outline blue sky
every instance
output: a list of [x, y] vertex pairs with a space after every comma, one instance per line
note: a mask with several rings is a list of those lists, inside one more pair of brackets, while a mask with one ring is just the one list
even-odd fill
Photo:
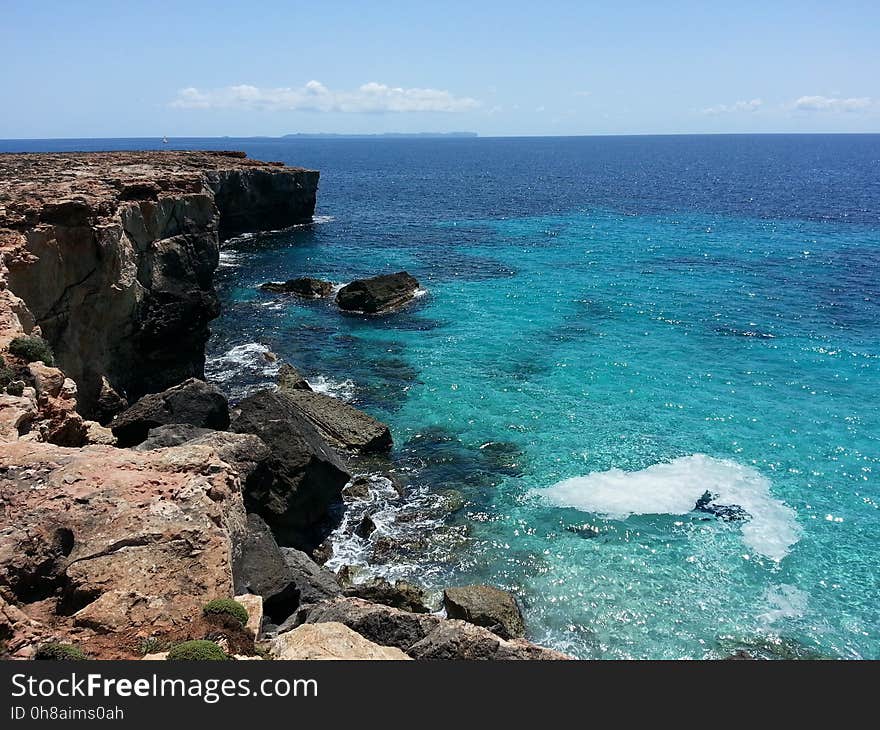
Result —
[[0, 138], [262, 135], [308, 132], [362, 133], [469, 130], [485, 135], [522, 135], [733, 132], [879, 132], [880, 123], [880, 2], [744, 1], [733, 2], [611, 2], [479, 2], [251, 2], [69, 2], [0, 0], [0, 40], [4, 61], [0, 69]]

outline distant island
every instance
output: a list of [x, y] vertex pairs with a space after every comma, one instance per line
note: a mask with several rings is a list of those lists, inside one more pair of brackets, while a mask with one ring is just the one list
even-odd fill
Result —
[[475, 138], [479, 136], [476, 132], [456, 132], [438, 133], [430, 132], [408, 133], [345, 134], [339, 133], [294, 133], [283, 135], [283, 138], [304, 138], [308, 139], [321, 138], [407, 138]]

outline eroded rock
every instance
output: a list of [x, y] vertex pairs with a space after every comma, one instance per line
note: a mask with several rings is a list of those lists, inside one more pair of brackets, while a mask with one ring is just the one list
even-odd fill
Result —
[[419, 288], [419, 282], [407, 272], [402, 271], [393, 274], [381, 275], [366, 279], [356, 280], [341, 288], [336, 297], [337, 306], [346, 311], [373, 314], [384, 313], [399, 308], [413, 299]]
[[270, 644], [270, 652], [275, 658], [285, 660], [410, 660], [408, 656], [398, 648], [381, 646], [366, 639], [343, 624], [331, 622], [311, 625], [304, 625], [276, 637]]
[[472, 585], [460, 587], [449, 588], [444, 591], [444, 604], [448, 616], [453, 619], [460, 619], [476, 625], [485, 627], [503, 638], [508, 639], [522, 637], [526, 631], [521, 613], [513, 595], [497, 588], [485, 585]]

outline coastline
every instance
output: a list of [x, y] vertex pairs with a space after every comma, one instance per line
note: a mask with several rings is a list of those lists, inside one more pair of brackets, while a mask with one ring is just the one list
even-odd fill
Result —
[[[360, 433], [385, 426], [328, 395], [314, 394], [311, 410], [284, 389], [258, 392], [230, 408], [224, 395], [203, 380], [209, 323], [220, 311], [213, 284], [221, 239], [309, 222], [314, 214], [318, 172], [251, 160], [233, 151], [3, 155], [0, 194], [0, 344], [10, 375], [0, 402], [3, 486], [3, 546], [0, 550], [0, 634], [7, 657], [30, 658], [47, 642], [75, 643], [94, 658], [136, 658], [145, 648], [214, 637], [229, 655], [252, 655], [260, 651], [288, 659], [314, 652], [324, 638], [291, 639], [305, 624], [352, 630], [368, 643], [346, 658], [374, 658], [375, 646], [397, 648], [403, 655], [388, 658], [561, 659], [568, 657], [526, 642], [514, 598], [479, 586], [460, 598], [444, 597], [447, 619], [414, 586], [375, 581], [360, 585], [337, 580], [301, 550], [315, 551], [329, 532], [332, 507], [371, 492], [358, 487], [357, 459], [346, 451], [385, 451], [391, 435], [360, 440]], [[250, 619], [265, 614], [248, 632], [201, 615], [208, 601], [236, 596], [250, 605]], [[357, 423], [347, 437], [328, 444], [327, 413]], [[43, 341], [52, 349], [39, 359], [15, 347]], [[275, 637], [268, 648], [258, 643], [262, 634]]]

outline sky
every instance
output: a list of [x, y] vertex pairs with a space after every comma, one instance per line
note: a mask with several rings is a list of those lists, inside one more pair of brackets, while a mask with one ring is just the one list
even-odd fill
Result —
[[0, 138], [246, 136], [298, 133], [475, 132], [485, 136], [793, 132], [880, 132], [880, 2], [776, 0], [727, 2], [531, 1], [351, 2], [340, 0], [215, 2], [0, 0]]

